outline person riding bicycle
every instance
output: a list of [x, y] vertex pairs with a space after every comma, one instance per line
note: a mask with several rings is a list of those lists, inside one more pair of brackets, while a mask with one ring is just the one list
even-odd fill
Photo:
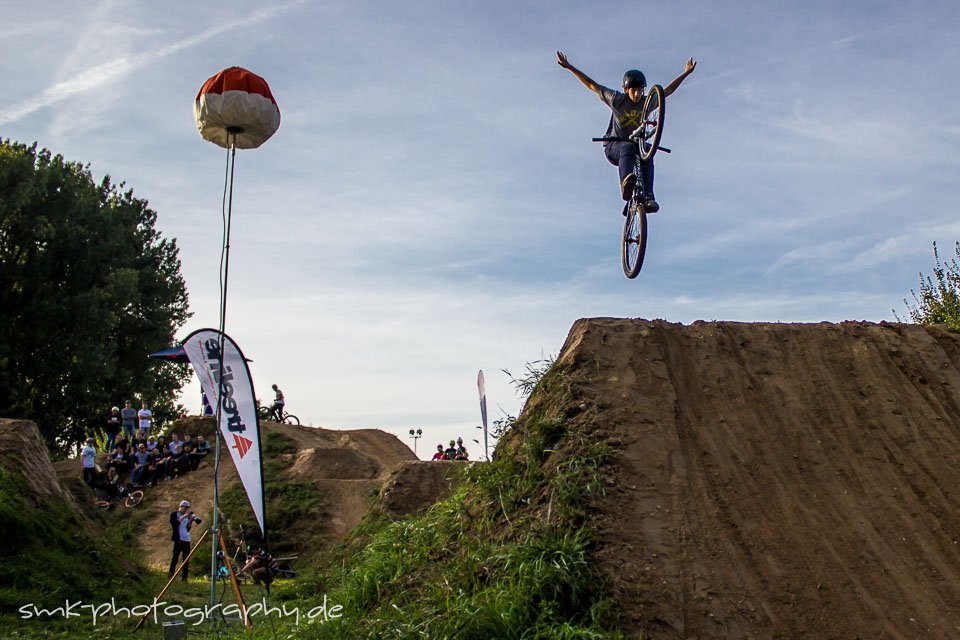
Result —
[[[571, 72], [583, 85], [596, 94], [612, 111], [609, 125], [604, 137], [627, 138], [640, 125], [645, 97], [646, 79], [641, 71], [634, 69], [627, 71], [623, 77], [623, 93], [600, 85], [570, 63], [563, 52], [557, 51], [557, 62], [563, 68]], [[636, 187], [636, 177], [634, 170], [638, 157], [638, 144], [631, 142], [611, 141], [604, 143], [605, 156], [611, 164], [618, 166], [622, 199], [626, 201], [630, 200]], [[653, 195], [654, 167], [652, 159], [640, 162], [645, 200], [644, 209], [650, 213], [656, 213], [660, 208]], [[696, 62], [690, 57], [685, 65], [684, 71], [664, 88], [664, 96], [670, 96], [696, 68]]]
[[276, 422], [281, 423], [283, 420], [283, 411], [285, 403], [284, 395], [277, 385], [273, 383], [272, 388], [275, 393], [275, 400], [270, 410], [276, 418]]

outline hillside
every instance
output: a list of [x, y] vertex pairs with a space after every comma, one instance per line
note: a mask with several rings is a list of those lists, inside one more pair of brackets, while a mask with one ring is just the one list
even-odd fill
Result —
[[[270, 535], [280, 541], [283, 553], [305, 556], [317, 552], [316, 543], [332, 544], [339, 541], [356, 526], [380, 495], [397, 516], [425, 508], [450, 491], [450, 484], [444, 481], [440, 466], [419, 462], [411, 450], [393, 435], [375, 429], [335, 430], [263, 422], [261, 428], [264, 444], [265, 484], [283, 489], [293, 486], [304, 487], [318, 504], [317, 509], [281, 531], [277, 530], [277, 512], [268, 492], [267, 513]], [[193, 472], [146, 489], [146, 499], [139, 509], [141, 522], [134, 537], [147, 565], [165, 570], [169, 562], [169, 514], [183, 498], [190, 500], [196, 513], [208, 524], [213, 520], [213, 459], [212, 454]], [[222, 505], [221, 510], [229, 522], [227, 529], [238, 535], [240, 523], [249, 532], [256, 532], [256, 526], [245, 500], [242, 496], [231, 509]], [[180, 434], [203, 435], [210, 440], [213, 436], [214, 419], [194, 417], [177, 421], [171, 431]], [[221, 465], [220, 487], [221, 493], [240, 497], [239, 479], [228, 452], [224, 450]], [[78, 462], [70, 460], [55, 464], [61, 479], [76, 486]], [[421, 487], [430, 487], [425, 494]]]
[[776, 324], [696, 323], [690, 326], [644, 321], [593, 319], [576, 322], [556, 363], [569, 386], [568, 430], [603, 434], [618, 450], [606, 493], [599, 506], [601, 564], [615, 577], [614, 588], [624, 628], [651, 638], [794, 638], [826, 637], [960, 638], [960, 498], [960, 336], [936, 327], [856, 323], [804, 325]]

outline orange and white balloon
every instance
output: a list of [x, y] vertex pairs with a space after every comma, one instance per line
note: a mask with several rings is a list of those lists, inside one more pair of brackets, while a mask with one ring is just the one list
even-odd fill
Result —
[[280, 114], [279, 109], [267, 83], [263, 78], [241, 67], [230, 67], [209, 78], [201, 87], [195, 100], [194, 113], [199, 133], [205, 139], [224, 148], [232, 146], [241, 149], [258, 148], [276, 132], [280, 124]]

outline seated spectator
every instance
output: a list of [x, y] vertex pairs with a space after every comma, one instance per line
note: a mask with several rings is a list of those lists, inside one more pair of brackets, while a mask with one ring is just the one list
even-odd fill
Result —
[[151, 453], [147, 450], [146, 444], [141, 443], [138, 447], [138, 451], [134, 455], [134, 468], [131, 475], [131, 484], [135, 487], [140, 487], [152, 480], [152, 475], [150, 472]]
[[199, 434], [196, 439], [195, 449], [194, 451], [201, 461], [211, 451], [211, 447], [209, 443], [205, 441], [204, 436]]
[[167, 475], [173, 479], [176, 479], [189, 470], [189, 460], [185, 454], [181, 445], [178, 441], [177, 443], [170, 443], [175, 447], [167, 459]]
[[182, 453], [184, 461], [184, 471], [190, 471], [195, 470], [197, 461], [193, 454], [194, 452], [192, 443], [185, 439], [182, 446]]
[[436, 453], [433, 455], [432, 460], [446, 460], [446, 455], [444, 451], [444, 448], [442, 444], [438, 444]]
[[149, 452], [149, 464], [147, 472], [150, 476], [148, 484], [153, 485], [164, 479], [164, 469], [163, 465], [160, 461], [160, 448], [156, 448]]
[[156, 437], [151, 435], [148, 439], [146, 443], [146, 447], [148, 451], [152, 451], [156, 449], [158, 445], [157, 446], [157, 441]]
[[119, 478], [123, 478], [128, 470], [130, 469], [130, 462], [123, 448], [118, 444], [109, 456], [107, 464], [107, 470], [113, 469]]
[[168, 442], [167, 446], [171, 454], [175, 452], [176, 448], [182, 446], [182, 444], [178, 437], [176, 433], [171, 433]]
[[457, 450], [455, 456], [455, 460], [468, 460], [468, 456], [467, 451], [464, 446], [462, 438], [457, 438]]

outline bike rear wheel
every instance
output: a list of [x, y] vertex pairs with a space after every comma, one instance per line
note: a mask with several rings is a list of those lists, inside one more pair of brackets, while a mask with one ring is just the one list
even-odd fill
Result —
[[662, 136], [662, 132], [665, 108], [665, 99], [663, 87], [659, 85], [652, 85], [643, 106], [643, 114], [642, 135], [639, 140], [640, 156], [642, 160], [647, 161], [653, 158], [658, 148]]
[[144, 496], [144, 492], [141, 490], [135, 490], [129, 492], [124, 502], [124, 503], [127, 508], [131, 508], [135, 507], [140, 504], [143, 500]]
[[639, 274], [644, 260], [647, 237], [647, 218], [641, 202], [636, 197], [630, 201], [624, 225], [622, 239], [622, 264], [624, 273], [627, 278], [633, 279]]
[[294, 424], [299, 426], [301, 423], [298, 417], [292, 414], [285, 414], [284, 417], [283, 423], [290, 424]]

